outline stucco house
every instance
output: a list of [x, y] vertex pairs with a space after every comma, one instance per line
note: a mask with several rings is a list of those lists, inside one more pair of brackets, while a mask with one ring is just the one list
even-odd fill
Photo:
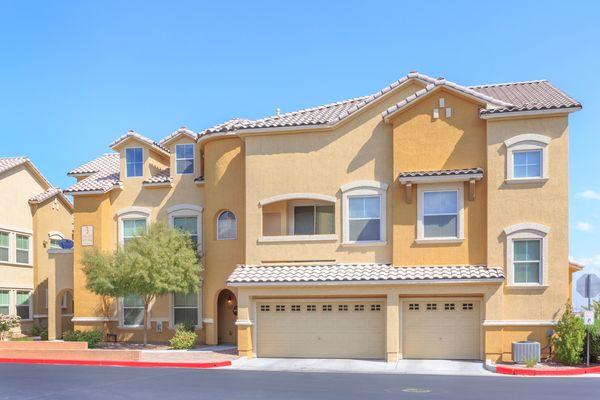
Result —
[[79, 329], [97, 329], [106, 322], [120, 340], [141, 340], [141, 307], [136, 296], [113, 301], [103, 313], [102, 300], [85, 289], [85, 279], [78, 261], [87, 247], [114, 250], [158, 218], [190, 233], [204, 259], [203, 283], [197, 295], [172, 295], [157, 299], [151, 308], [150, 340], [168, 340], [177, 322], [193, 321], [204, 344], [236, 343], [240, 355], [251, 357], [314, 357], [396, 359], [403, 358], [510, 359], [510, 345], [513, 340], [532, 339], [546, 344], [546, 331], [552, 328], [569, 298], [572, 270], [568, 258], [568, 116], [582, 106], [546, 80], [467, 86], [413, 72], [370, 95], [256, 120], [234, 119], [197, 133], [182, 127], [158, 142], [131, 131], [110, 144], [113, 151], [68, 172], [78, 180], [64, 192], [75, 197], [74, 326]]
[[22, 322], [21, 329], [27, 333], [34, 323], [44, 327], [52, 326], [50, 337], [56, 338], [55, 324], [60, 328], [72, 328], [73, 305], [72, 276], [72, 250], [63, 250], [59, 245], [60, 239], [72, 239], [72, 205], [59, 188], [54, 187], [26, 156], [0, 158], [0, 239], [0, 313], [20, 316]]

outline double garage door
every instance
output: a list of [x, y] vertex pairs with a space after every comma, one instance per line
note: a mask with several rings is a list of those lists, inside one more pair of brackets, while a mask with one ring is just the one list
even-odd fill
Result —
[[257, 357], [355, 358], [369, 358], [380, 359], [385, 357], [385, 333], [384, 302], [370, 300], [292, 301], [271, 301], [257, 304]]
[[[352, 358], [385, 359], [385, 301], [376, 299], [308, 300], [281, 300], [257, 302], [257, 357]], [[462, 359], [480, 359], [480, 301], [454, 299], [450, 298], [430, 300], [403, 300], [401, 323], [399, 327], [402, 344], [402, 353], [404, 358]]]

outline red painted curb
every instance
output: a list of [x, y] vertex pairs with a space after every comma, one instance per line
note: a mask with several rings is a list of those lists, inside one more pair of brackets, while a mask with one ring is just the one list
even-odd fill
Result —
[[587, 368], [571, 368], [567, 369], [545, 370], [540, 370], [524, 368], [504, 366], [496, 365], [496, 372], [500, 374], [510, 375], [529, 376], [569, 376], [591, 374], [596, 373], [600, 373], [600, 366], [591, 367]]
[[232, 361], [205, 362], [203, 363], [179, 362], [157, 362], [135, 361], [88, 360], [71, 360], [49, 359], [37, 359], [15, 358], [0, 358], [0, 363], [29, 364], [65, 365], [103, 366], [139, 367], [157, 367], [180, 368], [192, 368], [201, 369], [230, 366]]

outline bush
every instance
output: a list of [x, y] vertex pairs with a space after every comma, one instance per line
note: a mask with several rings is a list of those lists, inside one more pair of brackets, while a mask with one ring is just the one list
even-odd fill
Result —
[[590, 330], [591, 335], [590, 342], [590, 354], [591, 358], [600, 363], [600, 302], [594, 302], [595, 320], [595, 324]]
[[102, 341], [102, 332], [93, 330], [91, 331], [83, 331], [76, 330], [72, 331], [68, 331], [63, 334], [63, 341], [87, 342], [89, 348], [93, 348], [97, 347], [97, 344]]
[[553, 340], [556, 360], [567, 365], [573, 365], [581, 362], [585, 344], [585, 327], [582, 319], [573, 313], [571, 305], [567, 303], [566, 309], [556, 326], [555, 332], [556, 334]]
[[15, 328], [20, 326], [20, 317], [16, 316], [8, 315], [4, 314], [0, 314], [0, 340], [6, 340], [11, 329]]
[[175, 329], [176, 331], [180, 331], [195, 332], [196, 327], [195, 324], [189, 321], [187, 321], [175, 325]]
[[32, 336], [41, 336], [41, 334], [44, 330], [44, 329], [41, 325], [35, 324], [33, 324], [29, 332], [29, 335]]
[[48, 339], [48, 333], [47, 329], [43, 329], [40, 333], [40, 340], [43, 341], [47, 341]]
[[193, 348], [196, 344], [198, 338], [196, 333], [185, 330], [181, 330], [177, 329], [173, 337], [169, 341], [172, 349], [189, 349]]

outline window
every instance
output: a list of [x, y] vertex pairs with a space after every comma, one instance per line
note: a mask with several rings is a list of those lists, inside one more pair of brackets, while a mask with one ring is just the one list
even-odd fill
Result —
[[380, 234], [381, 230], [381, 200], [380, 196], [357, 196], [349, 198], [349, 237], [350, 241], [379, 241], [381, 238]]
[[463, 303], [462, 306], [462, 310], [473, 310], [473, 303]]
[[312, 312], [316, 311], [316, 305], [307, 305], [307, 310], [308, 312]]
[[547, 262], [548, 236], [549, 228], [543, 225], [535, 223], [520, 223], [504, 229], [506, 240], [506, 245], [507, 285], [514, 287], [529, 287], [536, 286], [543, 289], [548, 283], [548, 266]]
[[437, 310], [437, 304], [435, 303], [428, 303], [426, 307], [427, 310], [429, 311], [433, 311]]
[[146, 231], [146, 219], [126, 219], [122, 221], [123, 223], [123, 244], [126, 244], [134, 238], [140, 235]]
[[286, 309], [285, 305], [276, 305], [275, 311], [278, 312], [285, 312]]
[[51, 238], [50, 241], [49, 248], [52, 249], [61, 249], [60, 245], [59, 244], [60, 240], [63, 240], [61, 239], [55, 239]]
[[28, 291], [16, 291], [16, 312], [19, 317], [23, 320], [27, 320], [31, 319], [30, 317], [31, 297], [31, 293]]
[[377, 304], [373, 304], [372, 306], [371, 304], [371, 311], [381, 311], [381, 305]]
[[455, 304], [453, 303], [445, 303], [444, 308], [445, 311], [451, 311], [455, 310]]
[[439, 238], [458, 237], [458, 191], [432, 191], [423, 193], [423, 238]]
[[176, 168], [177, 174], [194, 174], [194, 144], [177, 144], [176, 147]]
[[224, 211], [217, 217], [217, 240], [231, 240], [236, 239], [237, 235], [237, 223], [235, 215], [230, 211]]
[[506, 147], [507, 154], [506, 163], [506, 178], [508, 183], [516, 183], [544, 179], [548, 178], [548, 145], [551, 140], [549, 137], [537, 134], [523, 134], [509, 138], [504, 142]]
[[270, 310], [270, 306], [268, 305], [261, 305], [260, 307], [260, 311], [263, 312], [269, 312]]
[[142, 297], [137, 295], [130, 295], [123, 298], [123, 326], [143, 326], [144, 309], [144, 305]]
[[419, 304], [417, 303], [411, 303], [408, 308], [410, 309], [408, 310], [414, 311], [418, 311], [419, 309]]
[[294, 312], [300, 312], [301, 310], [301, 306], [299, 305], [291, 305], [291, 311]]
[[198, 325], [198, 293], [190, 293], [186, 294], [174, 293], [173, 298], [173, 321], [174, 325], [182, 323], [187, 323], [196, 326]]
[[9, 314], [10, 302], [10, 292], [7, 290], [0, 290], [0, 314], [4, 314], [7, 315]]
[[195, 249], [198, 245], [198, 218], [195, 216], [191, 217], [173, 217], [173, 226], [178, 229], [185, 233], [189, 236], [192, 241]]
[[338, 311], [343, 312], [348, 311], [348, 305], [338, 305]]
[[332, 305], [322, 305], [322, 311], [326, 311], [327, 312], [332, 311]]
[[513, 178], [542, 178], [542, 168], [541, 164], [542, 152], [541, 150], [530, 150], [528, 151], [515, 151], [513, 154], [514, 165]]
[[30, 238], [29, 236], [17, 234], [16, 237], [16, 262], [22, 264], [30, 264]]
[[362, 304], [356, 304], [354, 307], [354, 311], [364, 311], [364, 305]]
[[531, 283], [540, 283], [541, 249], [541, 240], [514, 240], [513, 244], [514, 254], [513, 258], [514, 266], [514, 283], [522, 283], [526, 284]]
[[49, 239], [49, 248], [52, 249], [61, 249], [59, 242], [64, 239], [64, 235], [62, 235], [62, 233], [56, 231], [52, 231], [48, 233]]
[[126, 168], [126, 177], [139, 177], [143, 176], [143, 148], [125, 148]]
[[9, 260], [10, 249], [9, 242], [10, 237], [8, 232], [6, 232], [0, 231], [0, 262], [8, 262]]
[[61, 309], [65, 309], [68, 308], [68, 304], [67, 306], [68, 300], [68, 294], [66, 291], [61, 298]]
[[305, 206], [294, 206], [294, 235], [333, 234], [335, 230], [334, 217], [334, 205], [307, 205]]

